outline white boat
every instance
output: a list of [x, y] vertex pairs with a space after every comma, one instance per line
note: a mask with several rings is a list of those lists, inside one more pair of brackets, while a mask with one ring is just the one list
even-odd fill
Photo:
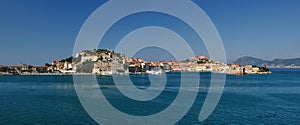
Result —
[[146, 73], [151, 74], [160, 74], [164, 73], [162, 70], [152, 71], [153, 70], [149, 71], [147, 69]]

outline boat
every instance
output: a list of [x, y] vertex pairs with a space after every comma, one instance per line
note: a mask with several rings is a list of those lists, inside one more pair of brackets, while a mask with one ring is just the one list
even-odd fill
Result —
[[147, 70], [146, 73], [151, 74], [155, 74], [156, 75], [165, 73], [161, 70], [155, 70], [157, 71], [150, 70], [152, 71]]

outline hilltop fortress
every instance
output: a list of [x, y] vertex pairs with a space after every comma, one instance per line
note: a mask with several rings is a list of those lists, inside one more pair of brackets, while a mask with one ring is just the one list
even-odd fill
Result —
[[209, 59], [205, 56], [197, 56], [181, 61], [169, 60], [171, 61], [157, 61], [159, 62], [150, 61], [148, 62], [141, 58], [132, 58], [128, 57], [123, 54], [117, 53], [111, 50], [100, 49], [98, 50], [87, 50], [77, 53], [73, 60], [74, 71], [81, 73], [106, 74], [114, 74], [133, 73], [137, 74], [146, 73], [152, 73], [175, 72], [212, 72], [232, 74], [266, 74], [270, 73], [268, 69], [264, 67], [259, 67], [248, 65], [242, 66], [238, 64], [233, 64], [229, 65], [222, 62]]
[[117, 53], [112, 50], [100, 49], [94, 50], [85, 50], [76, 54], [75, 57], [71, 57], [61, 60], [55, 60], [50, 64], [46, 63], [45, 66], [33, 66], [24, 64], [14, 65], [8, 66], [8, 67], [1, 65], [0, 70], [0, 75], [12, 75], [10, 74], [19, 75], [50, 75], [73, 74], [97, 74], [101, 75], [122, 74], [142, 74], [146, 73], [151, 74], [159, 74], [167, 72], [210, 72], [232, 74], [237, 74], [241, 75], [246, 74], [267, 74], [271, 73], [268, 68], [264, 67], [260, 67], [251, 65], [227, 64], [219, 61], [212, 60], [205, 56], [198, 56], [192, 57], [188, 59], [180, 61], [173, 60], [167, 61], [146, 61], [141, 58], [132, 58], [120, 53]]

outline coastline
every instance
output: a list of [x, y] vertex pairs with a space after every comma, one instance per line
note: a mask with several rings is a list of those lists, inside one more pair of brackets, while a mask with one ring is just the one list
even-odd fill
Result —
[[[181, 72], [188, 73], [216, 73], [220, 74], [235, 75], [244, 75], [267, 74], [272, 74], [272, 72], [270, 71], [266, 72], [250, 73], [239, 74], [227, 72], [213, 72], [205, 71], [207, 72], [201, 71], [203, 72], [195, 71], [169, 71], [171, 72], [155, 73], [129, 73], [111, 74], [104, 74], [86, 73], [72, 73], [68, 74], [62, 73], [23, 73], [19, 74], [7, 73], [0, 73], [0, 76], [71, 76], [76, 75], [83, 76], [87, 75], [104, 76], [121, 75], [143, 75], [147, 74], [158, 75], [170, 73], [183, 73]], [[293, 69], [291, 68], [286, 68], [289, 69]], [[278, 69], [280, 69], [279, 67]]]
[[267, 67], [270, 69], [300, 69], [300, 67]]

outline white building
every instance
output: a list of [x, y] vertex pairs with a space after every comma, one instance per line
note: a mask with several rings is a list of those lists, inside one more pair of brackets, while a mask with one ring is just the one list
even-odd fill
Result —
[[79, 63], [83, 64], [81, 63], [88, 61], [89, 60], [94, 61], [94, 62], [98, 60], [98, 57], [96, 56], [82, 56], [81, 58], [81, 62]]

